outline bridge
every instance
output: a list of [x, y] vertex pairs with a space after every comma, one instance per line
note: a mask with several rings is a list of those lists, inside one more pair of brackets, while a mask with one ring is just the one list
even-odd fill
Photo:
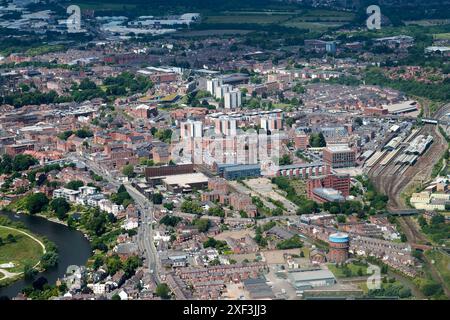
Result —
[[392, 210], [388, 211], [388, 215], [397, 216], [407, 216], [416, 215], [420, 213], [420, 211], [416, 209], [405, 209], [401, 210]]

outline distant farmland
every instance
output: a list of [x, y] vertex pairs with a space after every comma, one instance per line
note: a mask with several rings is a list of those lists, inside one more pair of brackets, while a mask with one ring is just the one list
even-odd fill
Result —
[[275, 25], [304, 29], [310, 29], [314, 31], [324, 31], [330, 28], [338, 27], [354, 19], [354, 13], [326, 10], [297, 10], [292, 12], [284, 11], [229, 11], [211, 14], [206, 13], [203, 18], [203, 24], [207, 26], [209, 24], [216, 26], [222, 24], [249, 24], [268, 25], [277, 24]]

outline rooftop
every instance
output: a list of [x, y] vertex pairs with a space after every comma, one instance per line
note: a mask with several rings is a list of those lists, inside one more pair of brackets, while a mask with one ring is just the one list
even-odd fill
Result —
[[188, 186], [189, 184], [200, 183], [207, 183], [208, 181], [208, 177], [202, 173], [190, 173], [188, 174], [184, 174], [168, 176], [167, 177], [163, 179], [164, 183], [169, 185], [173, 185]]

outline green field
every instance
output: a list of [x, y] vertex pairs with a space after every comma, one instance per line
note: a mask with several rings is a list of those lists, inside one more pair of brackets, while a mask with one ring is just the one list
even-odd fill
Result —
[[431, 26], [436, 26], [448, 24], [450, 23], [450, 19], [425, 19], [423, 20], [417, 20], [405, 21], [403, 22], [407, 25], [413, 25], [426, 26], [424, 27]]
[[126, 9], [131, 9], [136, 8], [136, 4], [124, 4], [112, 3], [92, 2], [88, 2], [78, 1], [73, 3], [76, 5], [79, 5], [81, 9], [85, 9], [98, 10], [100, 11], [105, 10], [118, 11]]
[[[365, 266], [361, 266], [351, 263], [350, 263], [346, 266], [351, 270], [352, 274], [352, 277], [358, 277], [358, 271], [360, 268], [362, 272], [362, 276], [367, 276], [367, 267]], [[347, 278], [343, 271], [343, 268], [339, 267], [338, 269], [334, 264], [328, 264], [328, 267], [331, 272], [338, 278]]]
[[252, 24], [267, 25], [276, 24], [281, 26], [312, 30], [317, 31], [325, 31], [331, 28], [338, 27], [354, 19], [354, 13], [326, 10], [311, 10], [298, 10], [290, 12], [284, 11], [229, 11], [204, 15], [203, 22], [205, 24]]
[[203, 21], [204, 23], [209, 24], [262, 24], [262, 25], [266, 24], [270, 24], [279, 23], [291, 17], [291, 15], [284, 15], [260, 14], [248, 14], [234, 13], [236, 14], [212, 15], [208, 15]]
[[448, 286], [450, 286], [450, 256], [442, 252], [435, 250], [431, 250], [433, 251], [426, 251], [425, 254], [430, 260], [434, 260], [434, 264], [436, 268], [447, 285]]
[[450, 40], [450, 33], [438, 33], [440, 34], [435, 34], [433, 35], [434, 39], [439, 40]]
[[302, 29], [308, 29], [316, 31], [325, 31], [331, 28], [334, 28], [339, 27], [343, 25], [342, 23], [334, 22], [315, 22], [299, 21], [295, 21], [291, 20], [283, 24], [284, 26]]
[[[17, 230], [8, 229], [4, 226], [0, 226], [0, 236], [3, 241], [3, 245], [0, 246], [0, 264], [12, 262], [16, 267], [6, 270], [10, 272], [22, 272], [24, 266], [27, 262], [33, 265], [38, 263], [43, 253], [43, 249], [39, 243], [30, 237]], [[12, 234], [15, 238], [17, 242], [8, 242], [7, 239], [8, 234]]]
[[290, 179], [290, 184], [295, 190], [297, 195], [306, 195], [306, 185], [304, 181], [299, 179]]

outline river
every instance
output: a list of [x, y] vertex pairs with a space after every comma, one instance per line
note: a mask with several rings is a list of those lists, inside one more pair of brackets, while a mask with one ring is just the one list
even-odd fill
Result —
[[[44, 236], [57, 245], [59, 258], [57, 266], [38, 274], [36, 278], [42, 276], [46, 278], [51, 285], [55, 284], [56, 280], [64, 275], [69, 265], [85, 265], [91, 255], [92, 250], [89, 242], [80, 231], [73, 230], [64, 225], [49, 221], [42, 217], [25, 215], [17, 215], [13, 213], [5, 212], [0, 212], [0, 216], [5, 216], [15, 222], [22, 222], [26, 228], [36, 235]], [[33, 281], [29, 281], [21, 279], [8, 286], [0, 288], [0, 296], [7, 296], [11, 298], [16, 296], [25, 287], [31, 285]]]

